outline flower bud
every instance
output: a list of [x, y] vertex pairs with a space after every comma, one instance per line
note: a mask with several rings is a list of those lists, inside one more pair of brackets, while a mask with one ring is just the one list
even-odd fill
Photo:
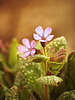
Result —
[[64, 55], [65, 51], [65, 49], [61, 49], [59, 50], [55, 53], [53, 57], [57, 57], [61, 55]]
[[50, 61], [55, 62], [62, 62], [65, 56], [65, 49], [61, 49], [57, 51], [50, 59]]
[[56, 62], [60, 62], [64, 59], [65, 55], [61, 55], [56, 57], [54, 59], [54, 56], [51, 60], [51, 61]]
[[40, 42], [42, 47], [45, 47], [45, 42]]

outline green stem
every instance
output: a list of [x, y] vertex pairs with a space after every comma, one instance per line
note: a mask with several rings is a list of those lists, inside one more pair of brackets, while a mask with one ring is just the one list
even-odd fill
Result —
[[[45, 83], [45, 100], [48, 100], [48, 87]], [[46, 62], [44, 62], [45, 71], [45, 75], [46, 75], [47, 69]], [[46, 56], [45, 46], [44, 48], [43, 46], [44, 54]]]

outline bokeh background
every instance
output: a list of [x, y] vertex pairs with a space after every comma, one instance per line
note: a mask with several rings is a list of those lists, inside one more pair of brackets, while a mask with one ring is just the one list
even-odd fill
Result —
[[68, 53], [69, 53], [75, 49], [75, 0], [0, 0], [0, 40], [1, 38], [4, 42], [8, 41], [12, 41], [10, 40], [15, 37], [16, 38], [18, 39], [21, 44], [21, 42], [22, 38], [26, 37], [26, 38], [30, 39], [30, 42], [33, 38], [33, 35], [31, 35], [35, 32], [35, 28], [40, 25], [45, 29], [47, 27], [51, 27], [53, 30], [52, 34], [56, 35], [55, 36], [54, 38], [64, 35], [68, 43]]

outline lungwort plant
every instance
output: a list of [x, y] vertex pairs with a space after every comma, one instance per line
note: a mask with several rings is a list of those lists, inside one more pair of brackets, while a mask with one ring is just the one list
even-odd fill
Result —
[[[40, 26], [35, 29], [36, 33], [38, 33], [33, 35], [35, 40], [33, 40], [32, 39], [31, 44], [28, 39], [24, 38], [22, 41], [23, 45], [19, 44], [17, 40], [18, 39], [12, 39], [11, 43], [6, 42], [5, 44], [1, 39], [0, 42], [0, 100], [75, 100], [75, 51], [69, 54], [68, 59], [65, 63], [65, 58], [67, 50], [66, 45], [67, 44], [65, 39], [63, 36], [55, 39], [51, 41], [54, 35], [50, 35], [52, 29], [48, 27], [44, 32], [41, 26]], [[36, 42], [34, 41], [37, 40]], [[60, 84], [61, 82], [61, 86]]]
[[[31, 44], [28, 39], [24, 38], [22, 41], [23, 45], [19, 45], [18, 48], [17, 56], [18, 68], [20, 69], [16, 76], [14, 85], [18, 86], [20, 89], [23, 84], [26, 87], [28, 92], [24, 92], [28, 94], [27, 95], [23, 94], [25, 93], [21, 94], [26, 96], [24, 96], [21, 98], [19, 99], [23, 100], [50, 100], [50, 87], [55, 86], [59, 86], [63, 80], [62, 78], [58, 77], [58, 75], [60, 72], [60, 71], [64, 65], [65, 61], [66, 51], [67, 53], [66, 43], [67, 45], [65, 38], [63, 36], [55, 39], [53, 40], [51, 39], [55, 36], [50, 34], [52, 31], [53, 30], [49, 27], [46, 28], [44, 32], [43, 28], [40, 26], [38, 26], [35, 30], [35, 32], [38, 34], [33, 34], [33, 36], [35, 40], [33, 40], [32, 39]], [[31, 98], [30, 93], [31, 93], [36, 97]], [[19, 98], [18, 97], [15, 93], [16, 97], [17, 98]], [[25, 97], [28, 95], [30, 97]], [[24, 98], [28, 98], [29, 99], [24, 99]], [[36, 42], [34, 41], [37, 40]], [[23, 90], [25, 91], [24, 88]]]

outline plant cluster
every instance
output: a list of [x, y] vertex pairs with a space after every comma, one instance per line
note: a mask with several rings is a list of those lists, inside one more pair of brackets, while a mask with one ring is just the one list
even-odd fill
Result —
[[[0, 100], [57, 100], [74, 100], [75, 98], [75, 85], [74, 87], [75, 82], [74, 80], [75, 70], [74, 65], [75, 67], [75, 52], [73, 52], [68, 56], [68, 60], [66, 63], [65, 59], [67, 50], [67, 44], [66, 39], [62, 36], [53, 40], [51, 39], [55, 36], [50, 34], [52, 31], [53, 30], [49, 27], [46, 28], [44, 32], [43, 28], [40, 26], [38, 26], [35, 30], [35, 32], [38, 34], [33, 34], [33, 36], [35, 40], [33, 40], [32, 39], [31, 44], [28, 39], [24, 38], [22, 41], [23, 45], [19, 44], [17, 40], [15, 39], [12, 40], [11, 43], [8, 43], [4, 44], [1, 39], [0, 42]], [[70, 91], [68, 90], [72, 90], [74, 91], [66, 92], [64, 91]], [[7, 54], [8, 56], [5, 55]], [[36, 40], [38, 41], [35, 41]], [[63, 93], [64, 92], [66, 93]]]

